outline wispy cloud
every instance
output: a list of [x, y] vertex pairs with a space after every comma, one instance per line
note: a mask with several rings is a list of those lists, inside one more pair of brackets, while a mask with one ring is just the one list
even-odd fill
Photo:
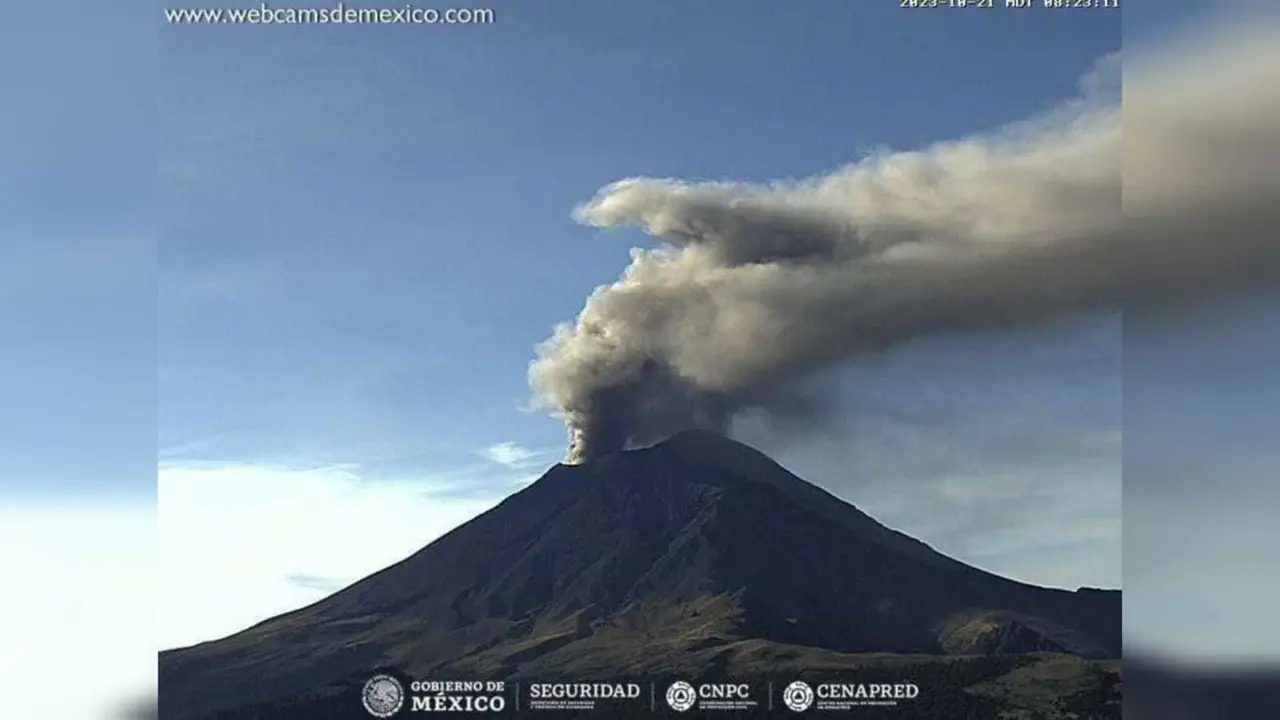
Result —
[[481, 455], [489, 460], [514, 470], [528, 470], [543, 463], [547, 455], [546, 451], [537, 451], [524, 447], [517, 443], [508, 441], [492, 445], [480, 451]]
[[295, 573], [286, 577], [287, 582], [302, 588], [329, 593], [335, 592], [352, 583], [355, 578], [340, 578], [323, 576], [304, 573]]
[[467, 479], [434, 486], [425, 493], [428, 497], [444, 501], [468, 501], [499, 500], [527, 486], [538, 479], [540, 475], [536, 473], [517, 474], [504, 470], [501, 474], [496, 476], [491, 473], [477, 475]]
[[161, 587], [158, 629], [160, 647], [169, 648], [225, 636], [268, 618], [317, 601], [352, 580], [366, 576], [400, 560], [496, 504], [502, 496], [494, 494], [444, 498], [429, 493], [438, 483], [431, 475], [412, 482], [373, 482], [356, 466], [296, 467], [227, 463], [161, 466], [158, 479], [161, 575], [168, 581]]

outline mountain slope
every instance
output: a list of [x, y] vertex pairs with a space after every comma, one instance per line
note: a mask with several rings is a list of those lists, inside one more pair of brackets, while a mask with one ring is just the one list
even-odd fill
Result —
[[224, 639], [162, 654], [159, 660], [163, 717], [282, 697], [386, 665], [416, 676], [613, 678], [678, 672], [745, 672], [742, 658], [777, 652], [979, 654], [1044, 651], [1116, 658], [1120, 645], [1119, 591], [1042, 589], [1000, 578], [945, 557], [913, 539], [884, 527], [856, 508], [801, 480], [755, 450], [708, 432], [688, 432], [648, 449], [609, 456], [581, 466], [556, 465], [540, 480], [408, 558], [311, 606], [279, 617]]

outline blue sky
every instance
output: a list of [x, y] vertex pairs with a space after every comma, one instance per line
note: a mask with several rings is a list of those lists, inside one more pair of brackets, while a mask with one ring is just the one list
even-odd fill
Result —
[[[471, 446], [514, 439], [537, 447], [562, 444], [557, 423], [512, 411], [527, 398], [526, 364], [553, 324], [573, 317], [592, 288], [617, 276], [636, 237], [601, 237], [570, 222], [569, 211], [608, 182], [630, 175], [764, 179], [809, 175], [848, 161], [872, 145], [911, 147], [1017, 119], [1063, 98], [1097, 57], [1119, 46], [1118, 22], [1103, 15], [1047, 20], [1043, 14], [979, 18], [908, 17], [888, 5], [821, 3], [786, 9], [776, 3], [682, 6], [679, 12], [655, 12], [653, 5], [570, 2], [551, 8], [509, 3], [491, 27], [172, 28], [163, 35], [162, 132], [160, 444], [166, 452], [198, 443], [204, 457], [390, 463], [387, 472], [419, 472], [421, 463], [460, 463]], [[958, 74], [944, 67], [954, 61], [971, 69]]]
[[[10, 410], [0, 432], [0, 498], [28, 502], [126, 495], [136, 499], [151, 494], [145, 481], [152, 473], [151, 461], [139, 451], [138, 438], [155, 431], [155, 383], [154, 104], [154, 40], [135, 31], [113, 2], [85, 15], [96, 20], [91, 28], [47, 21], [32, 10], [15, 10], [7, 26], [27, 31], [4, 36], [0, 57], [8, 107], [0, 136], [0, 323], [5, 338], [0, 357], [0, 404]], [[64, 44], [75, 47], [74, 53], [48, 54], [47, 48]]]

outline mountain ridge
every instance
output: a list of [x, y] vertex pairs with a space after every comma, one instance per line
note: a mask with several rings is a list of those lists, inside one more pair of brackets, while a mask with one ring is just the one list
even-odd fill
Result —
[[582, 465], [556, 464], [539, 480], [407, 558], [304, 608], [276, 617], [226, 638], [161, 654], [161, 694], [200, 708], [280, 696], [384, 663], [418, 675], [498, 678], [643, 676], [687, 668], [693, 658], [734, 674], [734, 663], [752, 643], [804, 653], [941, 655], [1010, 654], [1047, 651], [1097, 658], [1119, 657], [1119, 591], [1047, 589], [1021, 583], [966, 565], [879, 523], [858, 509], [798, 477], [756, 450], [706, 431], [684, 432], [651, 447], [603, 457]]

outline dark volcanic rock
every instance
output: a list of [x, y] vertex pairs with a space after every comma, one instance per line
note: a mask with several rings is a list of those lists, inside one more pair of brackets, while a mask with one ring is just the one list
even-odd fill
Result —
[[1043, 651], [1118, 658], [1120, 645], [1120, 592], [1086, 589], [1074, 592], [1033, 587], [998, 577], [943, 556], [920, 542], [884, 527], [856, 508], [805, 482], [751, 448], [706, 432], [687, 432], [651, 448], [605, 457], [582, 466], [557, 465], [537, 482], [406, 559], [309, 607], [270, 620], [225, 639], [160, 654], [161, 717], [175, 718], [274, 701], [361, 676], [382, 665], [416, 676], [479, 678], [647, 676], [678, 673], [756, 674], [784, 656], [835, 665], [850, 653], [997, 654]]

